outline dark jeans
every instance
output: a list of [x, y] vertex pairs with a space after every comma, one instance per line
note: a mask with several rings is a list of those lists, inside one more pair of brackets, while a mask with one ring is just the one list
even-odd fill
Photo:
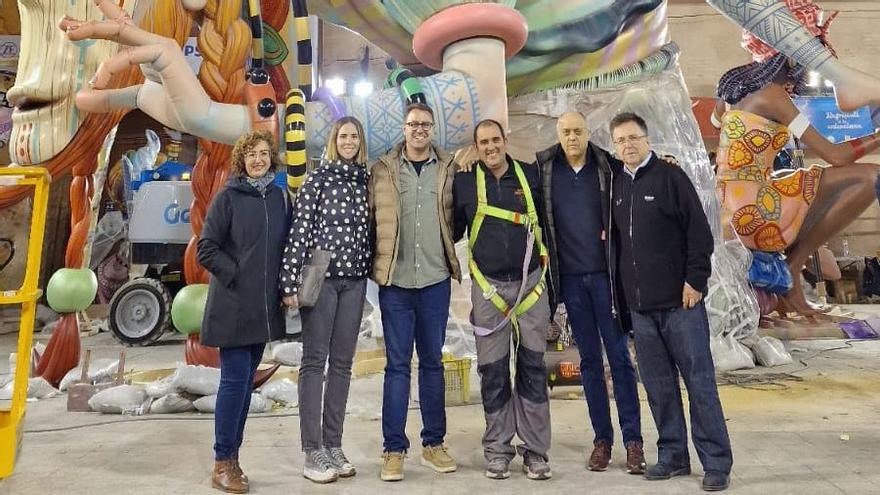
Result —
[[624, 442], [642, 442], [640, 419], [640, 407], [635, 373], [627, 345], [627, 335], [618, 328], [612, 313], [610, 284], [607, 272], [596, 272], [582, 275], [562, 275], [561, 280], [562, 300], [566, 309], [581, 360], [580, 365], [582, 381], [594, 435], [594, 443], [603, 440], [612, 445], [614, 438], [602, 351], [603, 345], [611, 371], [619, 422]]
[[704, 304], [700, 302], [695, 308], [688, 310], [681, 308], [641, 312], [631, 311], [641, 377], [658, 431], [658, 462], [676, 467], [689, 465], [686, 425], [679, 383], [680, 372], [688, 392], [693, 442], [705, 471], [731, 473], [732, 455], [728, 433], [717, 390], [714, 366], [709, 345], [709, 326]]
[[226, 460], [236, 458], [243, 439], [243, 434], [249, 408], [255, 372], [262, 358], [265, 344], [256, 344], [242, 347], [220, 347], [220, 364], [221, 374], [215, 409], [215, 460]]
[[423, 446], [442, 445], [446, 432], [445, 393], [444, 368], [441, 361], [450, 301], [450, 278], [442, 282], [420, 289], [406, 289], [394, 286], [380, 287], [379, 295], [387, 362], [385, 369], [382, 420], [384, 451], [389, 452], [407, 451], [410, 444], [405, 432], [410, 392], [411, 365], [414, 342], [418, 355], [419, 367], [418, 376], [420, 409], [423, 425], [421, 436]]
[[[316, 450], [322, 447], [341, 447], [343, 425], [350, 385], [352, 364], [356, 349], [359, 329], [361, 324], [367, 282], [365, 278], [328, 278], [322, 285], [320, 294], [314, 307], [301, 309], [303, 348], [303, 357], [298, 378], [300, 424], [302, 447], [304, 451]], [[325, 379], [325, 365], [327, 370]]]

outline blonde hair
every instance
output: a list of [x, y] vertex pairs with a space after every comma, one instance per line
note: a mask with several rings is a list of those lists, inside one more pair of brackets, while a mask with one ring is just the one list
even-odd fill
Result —
[[326, 158], [330, 161], [340, 160], [336, 142], [339, 132], [342, 126], [349, 123], [354, 125], [358, 133], [360, 141], [358, 152], [354, 159], [354, 163], [363, 164], [367, 163], [367, 153], [366, 138], [363, 127], [360, 121], [354, 117], [350, 116], [346, 116], [335, 121], [329, 133], [326, 150]]
[[271, 162], [270, 171], [277, 171], [280, 166], [277, 156], [277, 150], [272, 135], [267, 131], [261, 129], [256, 131], [252, 131], [240, 137], [235, 144], [232, 153], [232, 161], [230, 170], [230, 174], [237, 176], [241, 176], [246, 175], [245, 156], [251, 150], [256, 147], [259, 142], [266, 142], [271, 151]]

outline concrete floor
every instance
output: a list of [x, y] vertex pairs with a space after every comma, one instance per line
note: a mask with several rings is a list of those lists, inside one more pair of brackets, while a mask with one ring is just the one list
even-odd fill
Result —
[[[788, 342], [796, 361], [791, 365], [719, 377], [720, 388], [735, 455], [730, 493], [749, 494], [880, 494], [880, 473], [876, 468], [880, 431], [880, 342], [829, 340]], [[698, 493], [700, 466], [692, 448], [694, 476], [653, 483], [625, 473], [623, 449], [614, 449], [612, 469], [602, 474], [585, 471], [584, 464], [592, 434], [578, 387], [559, 387], [552, 392], [553, 441], [550, 456], [555, 477], [547, 482], [528, 481], [519, 471], [518, 459], [510, 480], [494, 482], [484, 478], [480, 439], [484, 424], [480, 404], [448, 408], [448, 444], [460, 465], [458, 473], [440, 476], [418, 465], [418, 449], [406, 463], [406, 480], [397, 484], [380, 482], [381, 424], [377, 421], [381, 397], [381, 375], [354, 379], [344, 441], [346, 451], [359, 470], [357, 477], [325, 486], [314, 485], [303, 478], [296, 409], [250, 417], [241, 462], [252, 481], [252, 492], [266, 494], [313, 493], [368, 493], [445, 494], [503, 489], [508, 494], [598, 492], [610, 490], [632, 494]], [[0, 493], [14, 495], [45, 493], [86, 494], [211, 494], [209, 474], [212, 463], [213, 417], [199, 414], [131, 417], [66, 413], [64, 396], [28, 404], [23, 450], [13, 476], [0, 482]], [[127, 369], [171, 368], [184, 355], [180, 339], [166, 338], [159, 347], [129, 349]], [[97, 357], [111, 357], [119, 349], [106, 333], [83, 340]], [[656, 459], [656, 432], [644, 399], [641, 406], [648, 462]], [[410, 411], [409, 438], [417, 440], [420, 423], [417, 410]], [[0, 356], [5, 356], [14, 348], [14, 335], [0, 336]], [[472, 398], [479, 398], [473, 383]]]

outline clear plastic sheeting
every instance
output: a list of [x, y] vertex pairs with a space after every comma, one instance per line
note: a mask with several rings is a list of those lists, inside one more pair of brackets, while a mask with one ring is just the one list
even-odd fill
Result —
[[738, 240], [733, 240], [716, 246], [713, 256], [713, 272], [709, 282], [709, 290], [705, 305], [710, 318], [711, 335], [715, 338], [731, 335], [736, 339], [747, 339], [756, 335], [760, 313], [758, 303], [753, 291], [749, 285], [746, 276], [751, 260], [751, 252]]
[[746, 279], [750, 258], [748, 251], [740, 245], [725, 245], [721, 243], [720, 207], [715, 190], [715, 176], [702, 140], [697, 122], [691, 110], [691, 102], [679, 67], [675, 66], [656, 75], [648, 76], [637, 82], [624, 84], [604, 90], [586, 91], [574, 89], [557, 89], [511, 98], [509, 102], [510, 126], [509, 152], [519, 160], [531, 162], [535, 160], [535, 152], [557, 143], [556, 118], [564, 112], [575, 110], [584, 114], [592, 133], [591, 142], [609, 151], [613, 150], [608, 123], [620, 112], [634, 112], [646, 120], [653, 150], [659, 154], [673, 156], [694, 184], [709, 222], [716, 244], [712, 259], [713, 271], [706, 302], [712, 334], [712, 348], [716, 363], [729, 361], [731, 366], [754, 366], [754, 360], [747, 348], [736, 341], [755, 336], [759, 317], [758, 304]]

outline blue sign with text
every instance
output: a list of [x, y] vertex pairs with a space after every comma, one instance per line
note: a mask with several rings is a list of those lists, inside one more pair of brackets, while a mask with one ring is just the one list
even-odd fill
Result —
[[853, 112], [844, 112], [839, 109], [834, 96], [819, 96], [817, 97], [795, 97], [794, 102], [801, 112], [807, 117], [814, 128], [827, 139], [834, 143], [838, 143], [862, 137], [875, 132], [869, 107], [863, 107]]

